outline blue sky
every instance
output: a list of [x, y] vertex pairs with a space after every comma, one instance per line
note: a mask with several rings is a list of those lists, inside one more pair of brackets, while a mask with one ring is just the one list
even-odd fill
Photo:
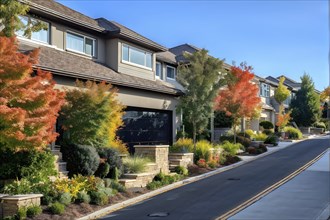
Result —
[[314, 81], [317, 89], [322, 90], [329, 84], [329, 2], [324, 0], [304, 1], [214, 1], [170, 1], [166, 0], [158, 1], [141, 1], [73, 0], [58, 0], [58, 2], [93, 18], [103, 17], [120, 23], [168, 48], [184, 43], [188, 43], [198, 47], [207, 49], [212, 56], [224, 59], [230, 64], [234, 61], [238, 64], [244, 61], [253, 66], [255, 74], [264, 77], [270, 75], [274, 76], [285, 75], [295, 80], [299, 81], [304, 72], [310, 74]]

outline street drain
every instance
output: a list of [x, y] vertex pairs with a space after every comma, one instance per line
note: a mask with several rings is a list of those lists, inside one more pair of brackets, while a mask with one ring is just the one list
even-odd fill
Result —
[[158, 212], [156, 213], [148, 214], [149, 217], [165, 217], [169, 215], [169, 213], [167, 212]]
[[229, 178], [226, 180], [235, 181], [240, 180], [240, 178]]

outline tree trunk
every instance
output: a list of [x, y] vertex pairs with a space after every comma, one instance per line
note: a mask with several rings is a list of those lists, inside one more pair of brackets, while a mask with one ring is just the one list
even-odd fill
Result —
[[236, 122], [234, 125], [234, 142], [236, 145]]
[[193, 136], [194, 150], [194, 157], [196, 154], [196, 123], [193, 123]]

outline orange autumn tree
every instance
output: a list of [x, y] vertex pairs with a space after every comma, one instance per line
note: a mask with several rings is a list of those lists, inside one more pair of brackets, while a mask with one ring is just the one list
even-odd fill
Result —
[[251, 82], [255, 75], [251, 72], [253, 68], [243, 63], [239, 66], [233, 66], [230, 73], [233, 78], [228, 84], [226, 88], [220, 89], [218, 95], [215, 100], [215, 110], [225, 111], [227, 116], [231, 116], [233, 118], [234, 136], [234, 141], [236, 144], [236, 128], [241, 118], [252, 118], [256, 112], [260, 110], [260, 103], [261, 99], [258, 95], [259, 89], [257, 85]]
[[15, 37], [0, 37], [0, 148], [10, 148], [15, 150], [26, 149], [36, 149], [40, 150], [45, 148], [47, 144], [55, 140], [57, 133], [53, 130], [59, 110], [64, 102], [64, 93], [53, 88], [55, 84], [50, 73], [38, 70], [35, 76], [32, 65], [37, 63], [39, 50], [35, 50], [27, 55], [19, 52]]

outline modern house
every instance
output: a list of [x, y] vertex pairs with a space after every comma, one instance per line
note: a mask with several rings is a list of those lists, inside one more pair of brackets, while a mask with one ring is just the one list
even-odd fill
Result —
[[28, 38], [24, 37], [22, 32], [17, 32], [20, 50], [29, 51], [35, 48], [40, 48], [40, 61], [35, 67], [52, 72], [57, 88], [73, 88], [77, 79], [82, 80], [105, 81], [118, 88], [118, 100], [126, 106], [124, 120], [125, 126], [120, 130], [119, 135], [122, 140], [130, 146], [137, 144], [171, 144], [175, 138], [177, 123], [176, 107], [179, 96], [183, 94], [182, 87], [175, 81], [177, 64], [174, 55], [163, 46], [116, 22], [102, 18], [94, 19], [73, 10], [53, 0], [21, 0], [21, 2], [30, 6], [30, 10], [27, 16], [22, 16], [21, 20], [26, 23], [29, 19], [38, 20], [45, 24], [48, 28], [34, 33]]

